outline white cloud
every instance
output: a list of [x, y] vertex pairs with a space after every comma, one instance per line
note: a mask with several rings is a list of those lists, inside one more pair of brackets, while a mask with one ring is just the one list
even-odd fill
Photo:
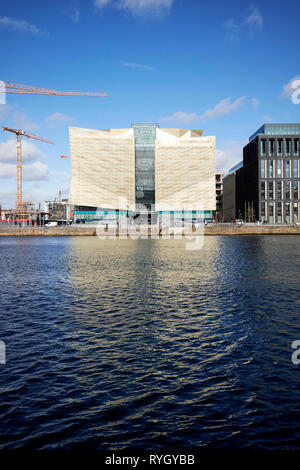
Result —
[[66, 124], [75, 122], [75, 119], [72, 117], [59, 112], [56, 112], [46, 117], [45, 120], [48, 124], [48, 126], [53, 128], [54, 127], [66, 125]]
[[38, 130], [41, 127], [36, 123], [32, 121], [31, 121], [27, 113], [20, 110], [17, 110], [11, 114], [10, 118], [13, 122], [16, 127], [26, 131]]
[[94, 0], [94, 6], [99, 9], [100, 9], [106, 6], [107, 5], [112, 3], [112, 1], [110, 0]]
[[16, 195], [16, 191], [15, 188], [1, 188], [0, 191], [0, 202], [3, 209], [7, 209], [12, 208], [15, 206]]
[[300, 80], [300, 75], [296, 75], [298, 76], [293, 77], [290, 81], [283, 86], [281, 97], [287, 98], [291, 98], [292, 95], [295, 91], [295, 87], [294, 89], [293, 84], [296, 80]]
[[10, 107], [6, 104], [0, 104], [0, 119], [3, 120], [7, 117], [10, 111]]
[[253, 28], [257, 28], [261, 29], [263, 25], [263, 19], [262, 15], [258, 9], [253, 5], [251, 5], [249, 9], [249, 14], [246, 18], [244, 22], [244, 24], [248, 25], [251, 29]]
[[227, 32], [226, 31], [225, 39], [229, 41], [235, 41], [239, 40], [239, 38], [240, 26], [237, 24], [235, 20], [231, 18], [232, 19], [228, 19], [224, 24], [224, 26]]
[[193, 122], [202, 120], [207, 119], [212, 119], [224, 116], [239, 108], [246, 98], [247, 97], [243, 96], [235, 100], [236, 101], [231, 102], [231, 98], [226, 98], [220, 101], [214, 108], [206, 110], [203, 114], [198, 114], [194, 112], [190, 113], [186, 113], [182, 111], [178, 111], [167, 117], [161, 119], [161, 121], [175, 122], [179, 124], [187, 125]]
[[128, 68], [136, 69], [147, 70], [151, 71], [155, 70], [154, 67], [146, 65], [135, 63], [127, 62], [123, 62], [122, 65]]
[[251, 98], [250, 100], [254, 109], [257, 109], [260, 104], [260, 102], [257, 98], [253, 97], [255, 98]]
[[228, 172], [228, 170], [238, 163], [243, 160], [243, 148], [247, 142], [246, 140], [242, 142], [236, 141], [229, 141], [225, 143], [223, 149], [216, 149], [216, 167], [217, 171], [223, 173], [225, 176]]
[[71, 19], [74, 23], [78, 23], [80, 20], [80, 11], [77, 5], [71, 5], [66, 11], [65, 13], [67, 17]]
[[185, 125], [190, 124], [190, 123], [199, 119], [199, 116], [195, 113], [187, 113], [180, 111], [173, 113], [172, 115], [161, 119], [161, 121], [175, 122], [179, 124]]
[[226, 98], [220, 101], [214, 108], [206, 110], [203, 114], [199, 115], [201, 119], [212, 119], [217, 117], [221, 117], [228, 114], [233, 111], [239, 108], [240, 106], [244, 101], [246, 97], [242, 96], [237, 99], [233, 102], [231, 104], [231, 98]]
[[39, 161], [37, 161], [32, 164], [24, 166], [23, 169], [23, 177], [24, 181], [40, 181], [44, 180], [44, 181], [49, 179], [50, 174], [48, 166], [46, 164]]
[[0, 29], [6, 29], [17, 32], [24, 33], [39, 34], [43, 33], [38, 27], [24, 20], [15, 20], [15, 19], [4, 16], [0, 18]]
[[[22, 140], [22, 160], [24, 165], [29, 162], [42, 159], [43, 160], [47, 158], [45, 154], [37, 148], [35, 144], [28, 141], [25, 137]], [[16, 160], [17, 146], [16, 139], [9, 139], [8, 141], [0, 143], [0, 162], [8, 163], [11, 162], [15, 164]]]
[[149, 14], [149, 13], [158, 15], [165, 14], [169, 12], [173, 4], [173, 0], [119, 0], [118, 4], [119, 8], [126, 9], [135, 15], [140, 15]]
[[265, 123], [271, 123], [273, 122], [273, 118], [269, 115], [266, 114], [262, 116], [262, 122]]
[[23, 111], [16, 105], [10, 106], [6, 104], [0, 104], [0, 120], [12, 121], [8, 125], [8, 123], [4, 124], [10, 127], [16, 127], [23, 130], [28, 131], [37, 130], [39, 129], [39, 125], [31, 120], [27, 113]]
[[[31, 164], [24, 165], [22, 171], [22, 177], [23, 181], [39, 181], [48, 179], [50, 174], [47, 164], [37, 161]], [[6, 163], [0, 163], [0, 177], [5, 179], [10, 178], [16, 178], [16, 166], [12, 164]]]
[[107, 6], [112, 6], [121, 10], [126, 10], [130, 12], [135, 16], [154, 15], [160, 16], [168, 13], [173, 5], [174, 0], [94, 0], [94, 6], [99, 10]]
[[225, 39], [229, 41], [238, 41], [246, 28], [251, 37], [256, 30], [261, 30], [263, 26], [263, 17], [261, 13], [258, 8], [253, 5], [249, 7], [248, 13], [244, 21], [237, 21], [233, 18], [228, 19], [224, 24], [226, 30]]

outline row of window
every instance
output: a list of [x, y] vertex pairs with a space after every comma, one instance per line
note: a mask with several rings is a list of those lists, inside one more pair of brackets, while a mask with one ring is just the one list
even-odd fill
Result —
[[261, 220], [262, 222], [266, 221], [270, 223], [295, 223], [299, 221], [299, 206], [298, 202], [291, 203], [289, 202], [284, 203], [284, 204], [280, 202], [276, 203], [271, 202], [267, 204], [265, 203], [261, 203]]
[[289, 160], [280, 160], [282, 159], [274, 160], [268, 160], [262, 159], [260, 165], [260, 175], [262, 179], [267, 178], [289, 178], [293, 177], [294, 178], [298, 178], [299, 172], [299, 159]]
[[298, 200], [299, 198], [299, 181], [293, 181], [288, 180], [284, 181], [261, 181], [261, 200], [271, 199], [284, 200], [282, 199], [289, 200], [293, 199]]
[[283, 149], [286, 156], [291, 155], [292, 151], [295, 156], [299, 156], [299, 138], [293, 139], [293, 140], [289, 138], [285, 139], [279, 138], [281, 139], [271, 139], [267, 140], [265, 139], [261, 139], [261, 155], [267, 155], [267, 146], [268, 148], [268, 154], [271, 156], [275, 155], [275, 150], [278, 156], [283, 156]]

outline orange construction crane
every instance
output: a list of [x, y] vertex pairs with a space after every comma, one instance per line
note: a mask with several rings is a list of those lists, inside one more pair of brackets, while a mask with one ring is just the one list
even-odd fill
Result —
[[23, 202], [22, 197], [22, 160], [21, 137], [23, 136], [44, 142], [54, 144], [54, 142], [35, 135], [26, 133], [26, 132], [21, 130], [11, 129], [7, 127], [2, 127], [2, 131], [8, 131], [16, 134], [17, 138], [17, 187], [16, 210], [16, 214], [17, 218], [21, 219], [24, 212]]
[[76, 92], [58, 91], [53, 89], [49, 89], [33, 86], [22, 85], [8, 82], [0, 82], [0, 92], [20, 94], [24, 94], [47, 95], [70, 96], [80, 96], [101, 97], [105, 97], [109, 96], [105, 93], [93, 92]]

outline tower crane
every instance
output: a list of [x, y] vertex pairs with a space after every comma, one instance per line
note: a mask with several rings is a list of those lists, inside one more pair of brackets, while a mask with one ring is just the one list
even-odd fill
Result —
[[16, 177], [17, 185], [16, 211], [15, 216], [20, 220], [24, 214], [24, 208], [22, 196], [22, 154], [21, 141], [22, 135], [28, 138], [37, 140], [51, 144], [54, 144], [54, 142], [32, 134], [29, 134], [24, 131], [16, 129], [12, 129], [7, 127], [2, 127], [2, 131], [7, 131], [16, 134], [17, 140], [17, 179]]
[[58, 91], [53, 89], [49, 89], [40, 87], [23, 85], [2, 81], [0, 81], [0, 92], [19, 94], [23, 94], [46, 95], [69, 96], [80, 96], [101, 97], [105, 97], [109, 96], [105, 93], [93, 92], [78, 92]]
[[[29, 85], [25, 85], [2, 81], [0, 81], [0, 93], [28, 94], [37, 95], [46, 95], [69, 96], [78, 96], [101, 97], [107, 97], [107, 93], [91, 92], [77, 92], [61, 91], [34, 86]], [[24, 136], [52, 144], [54, 143], [48, 140], [25, 132], [21, 130], [11, 129], [6, 127], [2, 127], [2, 131], [7, 131], [15, 133], [17, 137], [17, 187], [16, 210], [16, 215], [20, 218], [24, 211], [24, 204], [22, 200], [22, 166], [21, 143], [21, 137]]]

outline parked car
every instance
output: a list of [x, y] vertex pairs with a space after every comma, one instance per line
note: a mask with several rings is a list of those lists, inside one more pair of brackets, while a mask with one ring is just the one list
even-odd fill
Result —
[[45, 224], [45, 227], [53, 227], [58, 225], [58, 223], [56, 222], [49, 222]]

